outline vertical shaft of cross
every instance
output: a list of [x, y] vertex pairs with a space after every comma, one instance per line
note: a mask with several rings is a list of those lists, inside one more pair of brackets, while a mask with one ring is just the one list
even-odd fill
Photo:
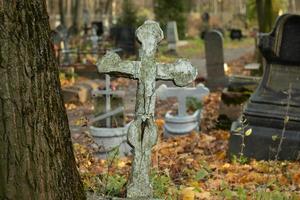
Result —
[[[111, 109], [111, 98], [110, 94], [111, 96], [110, 92], [111, 88], [110, 90], [110, 75], [107, 75], [106, 73], [105, 78], [105, 87], [107, 88], [105, 88], [107, 92], [105, 96], [106, 96], [106, 103], [105, 110], [107, 114]], [[109, 118], [106, 118], [106, 127], [109, 128], [111, 127], [111, 117], [107, 117]]]
[[149, 176], [151, 165], [151, 149], [156, 144], [157, 138], [157, 129], [154, 118], [155, 99], [156, 95], [155, 88], [155, 84], [156, 80], [173, 80], [176, 85], [184, 86], [191, 82], [196, 77], [197, 73], [196, 69], [187, 61], [183, 60], [179, 60], [175, 63], [171, 64], [158, 64], [155, 60], [155, 55], [158, 43], [163, 39], [163, 32], [159, 26], [159, 24], [153, 21], [146, 21], [142, 26], [137, 29], [136, 34], [138, 39], [142, 45], [140, 53], [140, 61], [122, 61], [120, 57], [115, 53], [111, 52], [107, 53], [98, 64], [98, 72], [103, 73], [117, 75], [138, 80], [138, 86], [136, 98], [136, 113], [134, 121], [130, 125], [127, 136], [128, 142], [132, 147], [134, 155], [133, 159], [131, 176], [127, 188], [127, 197], [137, 199], [150, 199], [153, 195], [153, 190], [151, 185]]
[[185, 116], [186, 114], [186, 96], [184, 95], [180, 96], [178, 98], [178, 115], [181, 116]]

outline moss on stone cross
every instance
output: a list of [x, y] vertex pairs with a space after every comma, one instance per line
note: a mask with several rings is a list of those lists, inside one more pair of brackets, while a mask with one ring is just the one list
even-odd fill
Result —
[[101, 73], [120, 76], [138, 80], [138, 84], [136, 100], [136, 108], [135, 119], [131, 124], [128, 131], [128, 141], [134, 150], [134, 157], [130, 181], [127, 187], [127, 197], [132, 198], [151, 198], [153, 193], [149, 178], [149, 173], [151, 162], [151, 149], [156, 144], [157, 138], [157, 128], [154, 119], [154, 111], [156, 94], [155, 93], [155, 86], [156, 80], [170, 80], [179, 86], [184, 86], [193, 81], [197, 74], [197, 70], [186, 60], [180, 59], [172, 64], [168, 64], [156, 63], [155, 58], [158, 43], [163, 39], [163, 32], [156, 21], [146, 21], [143, 25], [138, 28], [136, 32], [136, 36], [142, 45], [140, 52], [140, 61], [122, 61], [116, 53], [109, 52], [97, 63], [98, 71]]

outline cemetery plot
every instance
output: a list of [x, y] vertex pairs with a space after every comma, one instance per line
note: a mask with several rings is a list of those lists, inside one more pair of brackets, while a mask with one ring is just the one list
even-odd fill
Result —
[[[151, 101], [145, 101], [142, 85], [141, 75], [151, 74], [151, 71], [140, 71], [147, 65], [143, 65], [146, 53], [140, 50], [141, 61], [128, 61], [123, 61], [115, 52], [110, 52], [99, 59], [98, 70], [102, 73], [106, 73], [135, 79], [137, 81], [112, 80], [111, 88], [116, 84], [126, 90], [130, 91], [130, 99], [135, 93], [135, 86], [138, 86], [137, 98], [143, 99], [142, 103], [136, 102], [142, 105], [151, 105], [148, 110], [150, 118], [145, 117], [146, 121], [150, 120], [152, 125], [157, 125], [158, 143], [149, 149], [154, 143], [140, 142], [148, 148], [136, 148], [139, 143], [132, 136], [131, 141], [135, 144], [129, 148], [121, 145], [125, 144], [127, 131], [122, 130], [119, 135], [114, 132], [117, 128], [113, 125], [111, 129], [98, 138], [93, 132], [92, 124], [98, 119], [104, 120], [100, 124], [105, 127], [110, 116], [120, 113], [121, 117], [125, 116], [126, 122], [125, 129], [130, 129], [130, 123], [131, 119], [140, 120], [139, 116], [145, 116], [144, 107], [136, 107], [138, 115], [131, 115], [134, 110], [124, 112], [120, 98], [107, 94], [119, 92], [115, 90], [104, 90], [92, 93], [103, 97], [95, 101], [99, 106], [93, 105], [94, 109], [89, 112], [86, 122], [80, 122], [89, 126], [85, 129], [87, 134], [73, 134], [73, 140], [80, 143], [75, 145], [76, 153], [82, 176], [87, 187], [96, 194], [119, 197], [124, 197], [132, 195], [147, 195], [163, 199], [167, 196], [173, 199], [183, 199], [192, 195], [196, 199], [230, 198], [228, 197], [241, 198], [245, 195], [252, 198], [259, 198], [268, 192], [258, 192], [256, 184], [268, 185], [272, 179], [273, 186], [279, 188], [280, 195], [291, 198], [298, 195], [297, 191], [289, 192], [299, 180], [298, 163], [287, 162], [283, 165], [279, 163], [270, 161], [257, 161], [238, 156], [229, 158], [226, 153], [228, 146], [229, 132], [215, 129], [224, 126], [220, 113], [228, 115], [233, 114], [233, 108], [229, 106], [225, 109], [221, 102], [225, 96], [219, 92], [213, 92], [203, 99], [201, 125], [201, 132], [193, 128], [189, 135], [171, 138], [163, 138], [163, 133], [168, 122], [164, 115], [172, 108], [176, 108], [177, 100], [172, 98], [165, 101], [159, 101], [154, 107]], [[163, 79], [170, 80], [165, 72], [167, 68], [174, 72], [177, 66], [184, 66], [185, 60], [174, 62], [176, 55], [171, 55], [165, 59], [161, 54], [157, 58], [168, 63], [156, 63], [152, 65], [157, 67], [156, 80]], [[244, 86], [253, 90], [260, 79], [242, 76], [230, 76], [224, 86], [237, 87], [237, 91]], [[228, 65], [230, 73], [237, 72], [250, 75], [244, 68], [244, 64], [252, 62], [249, 54], [233, 61]], [[213, 61], [209, 62], [213, 65], [217, 63], [224, 70], [224, 56], [220, 55], [222, 62], [212, 56]], [[106, 109], [107, 97], [111, 98], [111, 109]], [[136, 100], [128, 102], [129, 96], [124, 95], [126, 102], [132, 107]], [[99, 154], [105, 142], [109, 151]], [[146, 151], [147, 159], [139, 160], [142, 151]], [[186, 108], [182, 108], [185, 103], [181, 103], [180, 114], [184, 116]], [[143, 165], [143, 169], [132, 170], [131, 166]], [[93, 119], [95, 109], [103, 114]], [[74, 111], [82, 106], [70, 106], [69, 109]], [[130, 148], [134, 150], [132, 156], [121, 152], [129, 152]], [[180, 96], [180, 88], [175, 88], [175, 94]], [[200, 91], [191, 94], [200, 98]], [[276, 195], [276, 191], [267, 193], [272, 197]], [[236, 97], [230, 93], [226, 93], [231, 99]], [[111, 143], [117, 134], [120, 138]], [[141, 179], [143, 184], [134, 185], [130, 182], [140, 183]], [[146, 168], [143, 164], [143, 160], [148, 164]], [[289, 167], [288, 171], [284, 172], [285, 166]], [[197, 81], [204, 81], [200, 76]], [[100, 182], [95, 180], [95, 177], [99, 177]], [[210, 75], [215, 75], [213, 69]], [[223, 78], [227, 79], [224, 71]], [[211, 77], [212, 81], [218, 80]], [[177, 78], [175, 82], [181, 82]], [[195, 123], [201, 123], [195, 119]], [[138, 175], [131, 177], [133, 173]], [[157, 116], [155, 121], [153, 115]], [[152, 45], [151, 41], [148, 47]], [[133, 158], [138, 154], [137, 158]]]
[[[283, 199], [300, 200], [300, 57], [300, 15], [280, 13], [288, 11], [296, 14], [300, 7], [296, 1], [273, 1], [219, 0], [207, 1], [161, 0], [149, 1], [127, 0], [44, 0], [6, 1], [0, 8], [0, 28], [0, 159], [0, 199], [67, 199], [108, 200], [146, 200], [259, 199], [264, 200]], [[273, 25], [272, 21], [277, 12], [279, 17]]]

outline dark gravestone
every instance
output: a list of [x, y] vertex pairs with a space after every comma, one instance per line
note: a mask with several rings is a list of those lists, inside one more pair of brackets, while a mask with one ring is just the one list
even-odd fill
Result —
[[233, 40], [241, 40], [243, 36], [242, 33], [243, 32], [239, 29], [231, 29], [230, 32], [230, 38]]
[[103, 27], [103, 22], [101, 21], [93, 21], [92, 24], [92, 29], [96, 29], [97, 36], [101, 36], [102, 35], [104, 30]]
[[135, 41], [136, 43], [135, 34], [135, 28], [122, 26], [124, 27], [118, 27], [115, 29], [114, 30], [113, 37], [115, 44], [115, 45], [117, 48], [121, 48], [126, 54], [135, 54], [136, 52], [136, 48]]
[[210, 90], [214, 91], [218, 89], [222, 89], [227, 86], [228, 82], [228, 80], [226, 76], [225, 77], [224, 64], [223, 39], [222, 35], [220, 32], [213, 30], [215, 31], [209, 31], [205, 36], [205, 55], [206, 59], [207, 81], [207, 86]]
[[[265, 34], [260, 37], [259, 47], [266, 61], [264, 74], [259, 86], [251, 97], [243, 113], [249, 125], [246, 129], [252, 128], [252, 135], [245, 137], [245, 142], [244, 155], [248, 157], [253, 157], [257, 159], [268, 159], [295, 160], [300, 158], [300, 65], [300, 16], [287, 14], [278, 18], [274, 30], [269, 34]], [[231, 154], [239, 154], [241, 147], [241, 137], [237, 135], [232, 134], [230, 140], [229, 150]], [[232, 128], [234, 129], [240, 126], [236, 121]], [[279, 143], [282, 142], [281, 149]]]

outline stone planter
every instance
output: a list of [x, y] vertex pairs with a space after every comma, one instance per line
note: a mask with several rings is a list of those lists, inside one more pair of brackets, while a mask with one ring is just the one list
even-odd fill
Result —
[[179, 136], [187, 134], [194, 130], [197, 131], [199, 131], [200, 118], [201, 110], [197, 110], [193, 115], [179, 116], [175, 116], [171, 115], [171, 111], [167, 112], [165, 117], [164, 134], [165, 137], [175, 136]]
[[102, 157], [107, 157], [107, 156], [115, 147], [119, 146], [119, 156], [125, 156], [130, 154], [131, 147], [127, 144], [127, 133], [129, 126], [131, 122], [122, 127], [112, 128], [98, 127], [94, 126], [90, 126], [90, 132], [94, 139], [97, 144], [101, 147], [99, 152], [99, 156]]

